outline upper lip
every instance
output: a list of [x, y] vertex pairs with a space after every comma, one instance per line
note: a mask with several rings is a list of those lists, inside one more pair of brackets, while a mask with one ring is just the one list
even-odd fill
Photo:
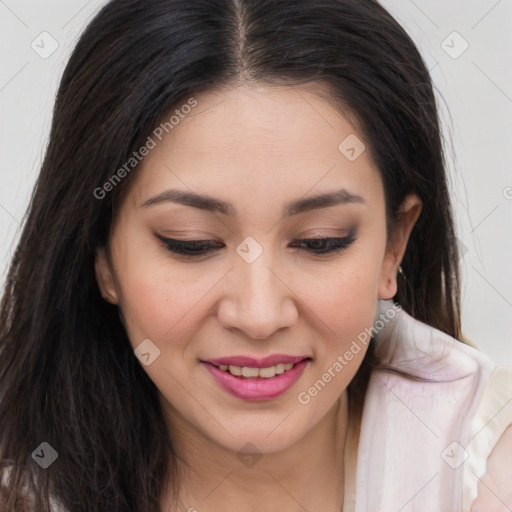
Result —
[[258, 358], [240, 355], [236, 356], [231, 356], [215, 359], [211, 359], [203, 360], [203, 362], [207, 362], [216, 366], [225, 365], [230, 365], [243, 367], [262, 368], [270, 367], [279, 364], [286, 364], [290, 363], [294, 364], [310, 357], [302, 355], [297, 356], [282, 354], [274, 354], [263, 358]]

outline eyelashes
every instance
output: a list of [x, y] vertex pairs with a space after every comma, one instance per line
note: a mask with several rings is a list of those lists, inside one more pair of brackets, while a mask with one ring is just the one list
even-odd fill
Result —
[[218, 248], [222, 248], [222, 245], [213, 240], [197, 240], [189, 241], [179, 240], [163, 237], [159, 235], [155, 235], [164, 245], [169, 251], [178, 254], [188, 256], [199, 256], [204, 255]]
[[[298, 247], [300, 251], [319, 256], [336, 254], [348, 248], [356, 239], [355, 235], [352, 229], [347, 237], [322, 237], [296, 240], [292, 243], [292, 247]], [[222, 248], [225, 245], [214, 240], [180, 240], [168, 238], [155, 234], [155, 235], [163, 244], [166, 249], [172, 253], [191, 258], [203, 256]]]

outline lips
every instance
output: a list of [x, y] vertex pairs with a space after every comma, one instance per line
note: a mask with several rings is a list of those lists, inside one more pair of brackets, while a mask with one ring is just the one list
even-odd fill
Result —
[[237, 356], [201, 361], [217, 383], [226, 391], [238, 398], [251, 401], [270, 400], [276, 398], [292, 387], [299, 378], [312, 358], [305, 356], [296, 356], [277, 354], [263, 358], [255, 358], [244, 356]]

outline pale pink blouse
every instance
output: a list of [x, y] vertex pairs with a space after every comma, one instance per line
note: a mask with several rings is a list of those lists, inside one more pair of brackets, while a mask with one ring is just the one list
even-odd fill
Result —
[[[385, 364], [406, 374], [373, 370], [364, 403], [358, 442], [356, 429], [349, 423], [347, 448], [345, 452], [345, 493], [344, 512], [469, 512], [477, 494], [478, 480], [485, 474], [487, 459], [506, 428], [512, 424], [512, 368], [497, 366], [481, 352], [415, 319], [401, 309], [390, 319], [392, 300], [379, 300], [377, 315], [388, 320], [375, 335], [377, 354]], [[509, 502], [503, 510], [511, 510]], [[427, 380], [413, 380], [410, 376]]]

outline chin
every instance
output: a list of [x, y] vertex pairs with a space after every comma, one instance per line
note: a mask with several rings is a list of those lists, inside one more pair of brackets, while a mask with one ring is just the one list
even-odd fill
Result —
[[274, 453], [284, 451], [292, 446], [306, 435], [309, 430], [303, 422], [299, 421], [295, 413], [284, 412], [286, 413], [273, 415], [266, 420], [261, 418], [250, 421], [247, 418], [239, 422], [235, 421], [230, 421], [228, 427], [228, 433], [222, 429], [222, 436], [215, 436], [214, 441], [225, 449], [237, 453]]

